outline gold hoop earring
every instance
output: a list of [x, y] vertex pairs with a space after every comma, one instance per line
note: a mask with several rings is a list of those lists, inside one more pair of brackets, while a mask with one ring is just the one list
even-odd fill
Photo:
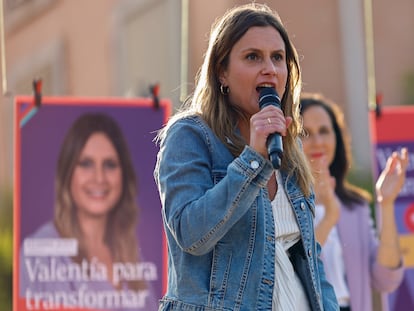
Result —
[[220, 90], [221, 94], [225, 95], [225, 96], [229, 94], [229, 87], [227, 86], [225, 86], [221, 84], [220, 86]]

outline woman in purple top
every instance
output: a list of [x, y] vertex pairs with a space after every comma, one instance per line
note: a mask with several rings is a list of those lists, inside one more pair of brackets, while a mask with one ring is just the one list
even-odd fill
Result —
[[[320, 94], [301, 94], [301, 111], [305, 133], [303, 140], [303, 149], [313, 170], [315, 179], [316, 225], [316, 237], [323, 247], [321, 256], [324, 262], [327, 278], [333, 285], [341, 310], [364, 311], [373, 311], [372, 288], [384, 293], [393, 291], [399, 286], [403, 278], [402, 254], [399, 244], [394, 212], [394, 202], [403, 186], [408, 162], [408, 152], [404, 147], [400, 153], [394, 152], [388, 161], [376, 184], [376, 200], [382, 222], [376, 234], [370, 214], [369, 202], [371, 199], [369, 193], [346, 180], [351, 159], [350, 148], [342, 113], [337, 105]], [[383, 310], [388, 310], [387, 305], [383, 305]]]
[[20, 258], [20, 275], [19, 279], [20, 297], [25, 299], [26, 309], [41, 310], [59, 309], [57, 307], [101, 310], [156, 310], [157, 302], [151, 290], [150, 282], [157, 279], [157, 270], [154, 263], [143, 261], [139, 254], [136, 233], [138, 210], [136, 199], [137, 186], [135, 172], [124, 137], [117, 123], [108, 115], [100, 113], [88, 113], [79, 117], [69, 130], [63, 142], [58, 159], [55, 183], [56, 191], [54, 220], [44, 225], [29, 237], [24, 240]]

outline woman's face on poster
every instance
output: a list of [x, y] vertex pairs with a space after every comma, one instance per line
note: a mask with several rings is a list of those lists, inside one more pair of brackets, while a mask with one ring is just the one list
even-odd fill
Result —
[[106, 216], [109, 212], [117, 203], [120, 199], [122, 191], [122, 172], [120, 160], [116, 150], [107, 136], [100, 131], [91, 135], [82, 149], [74, 169], [71, 182], [71, 194], [77, 208], [79, 216]]

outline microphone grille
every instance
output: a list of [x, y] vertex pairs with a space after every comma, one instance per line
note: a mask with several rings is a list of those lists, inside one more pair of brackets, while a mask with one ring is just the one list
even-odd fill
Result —
[[259, 97], [259, 104], [260, 108], [262, 108], [270, 104], [275, 104], [280, 106], [280, 99], [275, 89], [271, 87], [262, 87], [264, 88], [260, 88]]

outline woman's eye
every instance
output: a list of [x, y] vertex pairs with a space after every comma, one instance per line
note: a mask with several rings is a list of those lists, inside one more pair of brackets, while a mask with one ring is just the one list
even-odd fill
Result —
[[104, 162], [104, 167], [108, 169], [115, 169], [119, 167], [119, 163], [117, 161], [113, 160], [107, 160], [105, 161]]
[[330, 129], [326, 128], [323, 128], [319, 131], [320, 135], [329, 135], [331, 133]]
[[248, 60], [257, 60], [258, 58], [257, 54], [253, 53], [248, 54], [246, 57]]
[[79, 166], [84, 168], [88, 168], [93, 166], [93, 161], [92, 161], [89, 159], [82, 159], [84, 160], [80, 160], [78, 163]]
[[274, 55], [273, 54], [273, 59], [276, 61], [280, 61], [284, 60], [284, 59], [283, 55], [282, 55], [278, 53]]

